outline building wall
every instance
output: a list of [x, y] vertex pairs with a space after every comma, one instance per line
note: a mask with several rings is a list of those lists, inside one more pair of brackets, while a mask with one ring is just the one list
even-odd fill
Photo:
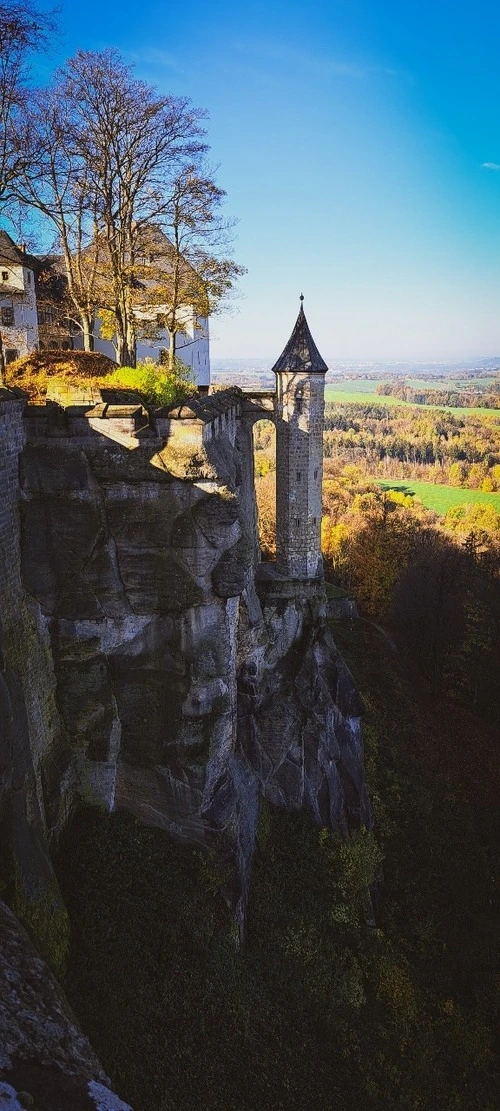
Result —
[[[197, 327], [188, 327], [188, 331], [178, 333], [176, 346], [178, 357], [192, 369], [194, 380], [197, 385], [209, 386], [210, 381], [209, 327], [207, 318], [198, 318]], [[138, 341], [137, 346], [137, 362], [149, 359], [159, 363], [162, 351], [168, 352], [170, 344], [168, 333], [163, 330], [154, 341]], [[99, 328], [98, 320], [95, 325], [94, 338], [94, 349], [116, 362], [116, 351], [113, 342], [101, 338]], [[81, 349], [83, 345], [81, 336], [77, 335], [74, 340], [75, 349]]]
[[[14, 312], [14, 325], [3, 325], [0, 318], [0, 327], [5, 351], [13, 350], [17, 351], [17, 357], [21, 357], [37, 349], [38, 343], [38, 331], [36, 298], [33, 272], [28, 268], [6, 263], [0, 263], [0, 308], [12, 308]], [[6, 280], [1, 277], [5, 273], [9, 273]]]

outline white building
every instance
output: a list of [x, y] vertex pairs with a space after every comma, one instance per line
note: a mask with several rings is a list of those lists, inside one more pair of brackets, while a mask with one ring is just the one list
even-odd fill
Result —
[[[62, 260], [53, 256], [49, 260], [28, 255], [22, 246], [17, 246], [5, 231], [0, 230], [0, 330], [6, 363], [40, 349], [83, 349], [81, 333], [63, 317], [57, 311], [57, 304], [45, 300], [37, 302], [37, 281], [39, 272], [48, 264], [56, 275], [64, 272]], [[176, 349], [178, 357], [191, 368], [195, 384], [208, 387], [210, 381], [209, 330], [207, 317], [197, 315], [192, 306], [186, 305], [182, 311], [183, 331], [177, 332]], [[167, 331], [159, 329], [154, 339], [139, 339], [136, 353], [138, 362], [148, 359], [158, 362], [165, 362], [170, 343]], [[99, 324], [97, 319], [94, 326], [94, 350], [116, 361], [116, 351], [112, 342], [101, 338]], [[150, 324], [162, 312], [159, 305], [150, 313], [145, 309], [137, 314]]]
[[[176, 355], [192, 370], [194, 381], [200, 386], [208, 386], [210, 382], [209, 330], [207, 317], [198, 316], [187, 306], [183, 316], [184, 331], [178, 333], [176, 339]], [[170, 344], [168, 333], [160, 329], [155, 340], [137, 340], [136, 357], [138, 363], [148, 359], [158, 362], [165, 362]], [[116, 351], [112, 341], [101, 338], [99, 331], [99, 321], [96, 321], [94, 327], [94, 350], [116, 361]], [[74, 348], [81, 348], [83, 343], [78, 333], [73, 336]]]
[[0, 229], [0, 330], [6, 364], [37, 349], [39, 341], [35, 284], [34, 261], [26, 252], [23, 246], [17, 246], [6, 232]]

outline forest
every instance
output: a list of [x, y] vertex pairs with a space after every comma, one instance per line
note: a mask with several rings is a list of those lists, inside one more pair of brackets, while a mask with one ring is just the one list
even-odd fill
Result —
[[473, 408], [480, 407], [496, 409], [500, 407], [500, 377], [487, 385], [487, 389], [480, 389], [473, 383], [464, 384], [459, 391], [453, 388], [447, 389], [445, 384], [439, 388], [434, 386], [415, 389], [404, 381], [394, 381], [378, 384], [376, 391], [378, 395], [395, 397], [412, 404]]

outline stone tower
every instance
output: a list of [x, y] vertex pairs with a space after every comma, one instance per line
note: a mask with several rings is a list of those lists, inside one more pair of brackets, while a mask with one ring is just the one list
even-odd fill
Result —
[[295, 579], [314, 579], [322, 577], [322, 565], [320, 541], [324, 411], [324, 380], [328, 368], [315, 345], [304, 314], [301, 295], [301, 306], [293, 332], [283, 352], [273, 368], [276, 378], [277, 434], [276, 452], [277, 466], [276, 500], [277, 504], [277, 571], [284, 576]]

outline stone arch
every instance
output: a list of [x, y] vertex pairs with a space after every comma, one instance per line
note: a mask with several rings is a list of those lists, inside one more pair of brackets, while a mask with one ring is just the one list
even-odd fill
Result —
[[[246, 489], [245, 498], [251, 501], [253, 507], [252, 514], [254, 521], [254, 533], [256, 540], [259, 535], [259, 524], [258, 489], [259, 477], [255, 472], [254, 441], [254, 428], [262, 421], [270, 421], [276, 429], [278, 419], [275, 391], [257, 391], [253, 393], [245, 393], [242, 404], [241, 419], [241, 447], [244, 464], [243, 470]], [[272, 540], [276, 545], [276, 528], [275, 517], [276, 487], [278, 471], [276, 455], [276, 438], [275, 434], [274, 451], [274, 468], [273, 477], [267, 482], [267, 486], [273, 485], [272, 497], [274, 521], [272, 525]], [[262, 550], [259, 542], [255, 552], [255, 559], [262, 558]]]
[[[259, 420], [254, 420], [251, 425], [253, 479], [255, 495], [260, 555], [263, 560], [276, 559], [276, 506], [278, 473], [276, 449], [276, 422], [263, 414]], [[270, 435], [268, 440], [268, 430], [270, 430]]]

